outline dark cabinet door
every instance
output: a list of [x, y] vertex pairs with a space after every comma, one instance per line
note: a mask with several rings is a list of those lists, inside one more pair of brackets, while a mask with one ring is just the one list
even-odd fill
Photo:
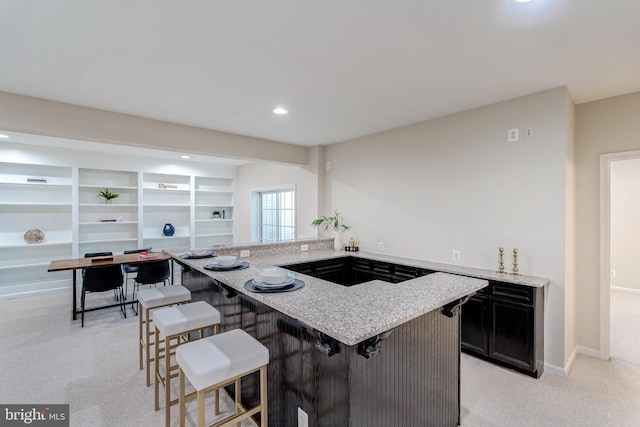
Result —
[[461, 318], [461, 348], [467, 352], [478, 354], [484, 356], [488, 356], [488, 339], [489, 307], [487, 295], [475, 295], [468, 300], [462, 307]]
[[535, 358], [534, 313], [534, 307], [530, 305], [511, 302], [493, 298], [490, 302], [491, 312], [491, 325], [489, 333], [489, 357], [503, 362], [515, 367], [530, 371], [535, 370]]

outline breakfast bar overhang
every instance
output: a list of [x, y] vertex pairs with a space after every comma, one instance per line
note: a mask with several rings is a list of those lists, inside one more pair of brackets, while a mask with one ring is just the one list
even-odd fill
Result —
[[[263, 343], [270, 351], [269, 378], [269, 424], [280, 426], [297, 426], [299, 409], [305, 412], [312, 426], [382, 426], [391, 427], [424, 426], [457, 426], [460, 419], [460, 322], [459, 307], [468, 297], [487, 285], [488, 281], [443, 273], [435, 273], [398, 283], [390, 283], [377, 280], [347, 287], [300, 273], [294, 274], [306, 283], [301, 290], [283, 293], [250, 293], [243, 288], [244, 283], [258, 276], [260, 270], [265, 267], [341, 256], [345, 254], [328, 250], [306, 255], [275, 255], [249, 258], [250, 268], [232, 272], [215, 272], [203, 268], [210, 260], [184, 260], [177, 252], [172, 254], [183, 269], [182, 284], [192, 291], [192, 299], [207, 301], [222, 312], [221, 331], [242, 328]], [[251, 405], [257, 401], [253, 385], [242, 386], [244, 404]]]

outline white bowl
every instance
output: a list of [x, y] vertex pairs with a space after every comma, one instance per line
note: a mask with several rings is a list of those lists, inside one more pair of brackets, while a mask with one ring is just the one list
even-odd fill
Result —
[[263, 282], [267, 284], [279, 284], [283, 282], [287, 277], [288, 273], [285, 269], [274, 267], [270, 267], [272, 268], [268, 268], [261, 270], [260, 277]]
[[236, 262], [238, 257], [234, 256], [217, 256], [216, 261], [219, 265], [228, 267], [229, 266], [233, 266]]
[[206, 255], [211, 251], [208, 249], [191, 249], [190, 252], [191, 255], [196, 256], [202, 256]]

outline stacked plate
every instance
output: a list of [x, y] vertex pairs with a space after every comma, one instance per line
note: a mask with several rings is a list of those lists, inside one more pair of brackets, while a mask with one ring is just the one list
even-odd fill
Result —
[[261, 290], [270, 290], [283, 289], [289, 287], [295, 282], [295, 278], [288, 275], [288, 271], [277, 267], [270, 267], [262, 270], [259, 278], [252, 281], [255, 288]]

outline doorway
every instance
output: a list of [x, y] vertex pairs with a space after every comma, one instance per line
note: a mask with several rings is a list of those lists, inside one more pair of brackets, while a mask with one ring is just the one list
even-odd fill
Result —
[[640, 327], [640, 282], [637, 278], [637, 266], [640, 261], [640, 228], [640, 192], [637, 187], [640, 180], [640, 151], [602, 155], [600, 168], [601, 186], [601, 257], [600, 267], [601, 299], [600, 339], [601, 357], [607, 359], [611, 357], [640, 365], [640, 337], [637, 333]]

